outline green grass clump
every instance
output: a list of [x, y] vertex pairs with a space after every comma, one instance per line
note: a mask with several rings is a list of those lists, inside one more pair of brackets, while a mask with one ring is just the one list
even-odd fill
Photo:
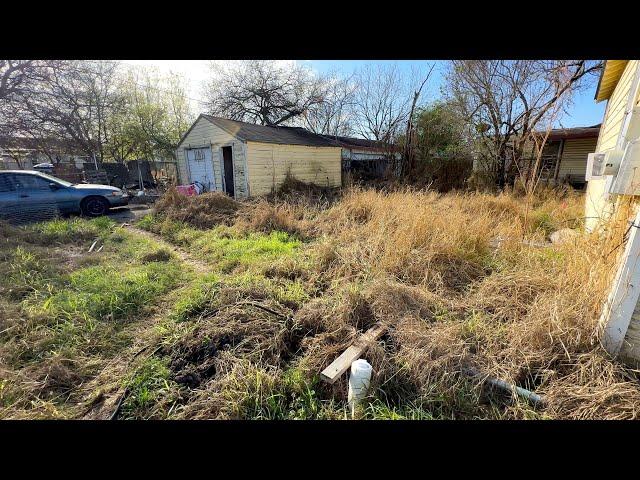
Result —
[[31, 293], [36, 292], [41, 289], [47, 289], [47, 285], [52, 282], [56, 275], [55, 268], [39, 254], [20, 246], [19, 246], [14, 249], [0, 256], [3, 261], [0, 267], [0, 292], [6, 291], [9, 297], [13, 299], [21, 299]]
[[[155, 241], [141, 236], [135, 233], [122, 229], [118, 229], [103, 241], [105, 245], [104, 253], [111, 253], [113, 259], [119, 262], [134, 263], [141, 263], [157, 261], [163, 262], [173, 257], [167, 248], [161, 246]], [[165, 251], [164, 255], [159, 252]], [[154, 258], [155, 254], [159, 256]]]
[[136, 226], [140, 228], [148, 231], [152, 231], [152, 228], [155, 226], [157, 217], [153, 214], [148, 214], [141, 218], [137, 221]]
[[266, 369], [250, 364], [242, 364], [237, 367], [229, 382], [224, 386], [222, 393], [225, 403], [226, 414], [232, 418], [260, 420], [285, 420], [335, 418], [336, 413], [332, 402], [323, 402], [318, 398], [315, 388], [319, 378], [307, 379], [301, 371], [291, 369], [284, 372], [274, 369]]
[[180, 277], [180, 267], [174, 263], [161, 263], [155, 262], [142, 265], [132, 266], [123, 271], [111, 265], [100, 265], [77, 270], [70, 275], [68, 288], [56, 292], [43, 303], [42, 310], [54, 318], [63, 320], [84, 319], [104, 319], [119, 320], [131, 316], [152, 300], [157, 295], [165, 292], [173, 286]]
[[228, 227], [221, 225], [209, 230], [202, 230], [191, 227], [187, 224], [149, 214], [142, 218], [136, 225], [141, 228], [159, 234], [170, 242], [185, 248], [193, 255], [217, 266], [221, 272], [228, 273], [240, 266], [247, 267], [254, 265], [264, 265], [286, 256], [292, 256], [301, 245], [301, 241], [285, 232], [275, 231], [268, 234], [252, 233], [245, 235], [239, 234]]
[[182, 322], [204, 313], [211, 305], [219, 288], [219, 278], [215, 275], [206, 275], [198, 279], [185, 291], [181, 295], [177, 302], [176, 302], [170, 315], [170, 319], [177, 322]]
[[530, 222], [531, 226], [531, 230], [535, 232], [540, 230], [546, 236], [547, 236], [554, 232], [557, 228], [556, 223], [553, 218], [551, 214], [545, 211], [532, 211]]
[[153, 408], [159, 400], [174, 391], [175, 384], [169, 380], [170, 372], [165, 359], [160, 359], [152, 357], [146, 360], [125, 383], [128, 393], [127, 397], [122, 406], [120, 416], [122, 418], [130, 418], [145, 419], [153, 416]]
[[89, 220], [77, 217], [72, 219], [56, 219], [31, 225], [29, 229], [37, 234], [43, 242], [49, 242], [72, 243], [80, 241], [85, 241], [92, 238], [100, 237], [104, 238], [111, 230], [116, 223], [108, 217], [100, 217]]
[[136, 227], [158, 234], [170, 242], [182, 246], [189, 246], [198, 238], [206, 232], [195, 228], [186, 223], [173, 220], [153, 214], [147, 214], [136, 223]]
[[291, 368], [284, 372], [282, 382], [283, 386], [288, 398], [288, 411], [287, 418], [292, 419], [316, 419], [326, 416], [326, 408], [319, 399], [316, 392], [316, 386], [319, 380], [316, 376], [309, 380], [301, 371], [295, 368]]
[[247, 266], [273, 261], [283, 256], [292, 255], [301, 242], [287, 234], [283, 232], [272, 232], [268, 235], [252, 234], [237, 238], [221, 237], [218, 232], [212, 231], [206, 233], [194, 241], [189, 250], [212, 263], [216, 263], [222, 271], [230, 271], [238, 265]]
[[379, 399], [374, 399], [373, 401], [363, 404], [360, 409], [361, 414], [363, 419], [388, 420], [432, 420], [435, 418], [431, 412], [423, 408], [423, 406], [410, 403], [399, 407], [386, 404]]

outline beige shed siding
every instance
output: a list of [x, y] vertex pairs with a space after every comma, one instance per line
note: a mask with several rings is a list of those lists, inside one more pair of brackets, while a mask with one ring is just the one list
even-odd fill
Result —
[[216, 190], [223, 191], [222, 179], [223, 166], [221, 146], [233, 146], [234, 179], [235, 193], [236, 198], [243, 198], [248, 197], [246, 175], [245, 146], [243, 142], [204, 118], [200, 118], [179, 146], [176, 153], [178, 166], [179, 182], [183, 184], [190, 182], [185, 152], [189, 148], [211, 146], [215, 178]]
[[584, 178], [586, 171], [587, 158], [589, 153], [595, 152], [598, 138], [594, 138], [576, 139], [565, 139], [558, 173], [558, 179], [561, 180], [570, 175], [575, 178], [577, 176]]
[[341, 147], [320, 147], [272, 144], [253, 142], [246, 142], [249, 186], [249, 194], [253, 196], [268, 194], [277, 188], [285, 178], [288, 172], [298, 180], [323, 186], [336, 187], [341, 185]]
[[618, 84], [615, 89], [608, 102], [606, 110], [605, 117], [601, 130], [597, 147], [597, 151], [603, 151], [611, 149], [615, 147], [619, 136], [621, 132], [625, 111], [629, 97], [629, 93], [636, 69], [638, 65], [638, 61], [634, 60], [628, 62]]

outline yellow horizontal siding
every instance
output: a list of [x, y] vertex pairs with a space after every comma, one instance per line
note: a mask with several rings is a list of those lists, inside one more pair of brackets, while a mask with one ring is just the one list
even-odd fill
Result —
[[611, 149], [615, 147], [619, 136], [621, 132], [625, 111], [629, 97], [629, 93], [638, 62], [636, 59], [628, 62], [622, 75], [615, 89], [608, 102], [605, 118], [600, 133], [597, 149], [599, 151], [603, 151]]
[[270, 193], [278, 187], [289, 173], [298, 180], [323, 186], [335, 187], [341, 185], [341, 149], [337, 147], [321, 147], [269, 144], [253, 142], [247, 142], [247, 160], [249, 184], [249, 191], [251, 195], [262, 195]]
[[[623, 73], [608, 101], [605, 117], [599, 135], [596, 151], [605, 151], [615, 148], [622, 131], [623, 122], [634, 76], [639, 64], [637, 60], [627, 62]], [[586, 230], [591, 231], [597, 228], [601, 221], [606, 219], [612, 214], [615, 196], [611, 196], [608, 191], [611, 181], [611, 176], [600, 179], [591, 180], [588, 182], [585, 202]]]
[[568, 139], [564, 141], [564, 146], [562, 151], [561, 160], [558, 172], [558, 178], [561, 179], [569, 175], [575, 178], [577, 176], [584, 178], [586, 171], [587, 158], [589, 153], [595, 152], [598, 139], [595, 137], [594, 138], [578, 139]]

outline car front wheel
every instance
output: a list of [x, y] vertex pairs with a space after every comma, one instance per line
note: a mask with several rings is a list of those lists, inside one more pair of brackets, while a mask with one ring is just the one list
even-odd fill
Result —
[[108, 201], [100, 197], [88, 197], [82, 201], [81, 208], [83, 214], [94, 217], [104, 215], [109, 208]]

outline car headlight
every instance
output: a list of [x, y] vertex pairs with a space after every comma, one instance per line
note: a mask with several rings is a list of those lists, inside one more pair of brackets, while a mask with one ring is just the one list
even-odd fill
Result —
[[112, 191], [111, 194], [111, 196], [122, 196], [123, 194], [123, 192], [121, 191]]

